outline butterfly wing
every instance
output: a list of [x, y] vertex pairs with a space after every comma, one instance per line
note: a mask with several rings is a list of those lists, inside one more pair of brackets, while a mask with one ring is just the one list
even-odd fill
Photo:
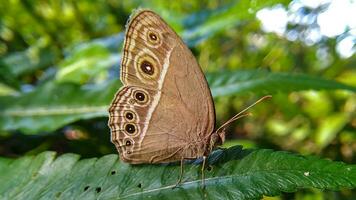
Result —
[[109, 125], [112, 133], [111, 139], [118, 149], [122, 160], [133, 164], [142, 163], [156, 163], [176, 161], [182, 158], [196, 158], [201, 156], [205, 153], [210, 135], [213, 131], [215, 122], [215, 114], [212, 97], [205, 77], [192, 53], [175, 32], [154, 12], [147, 10], [143, 10], [133, 15], [128, 25], [125, 38], [120, 77], [124, 85], [117, 93], [109, 109], [110, 114]]

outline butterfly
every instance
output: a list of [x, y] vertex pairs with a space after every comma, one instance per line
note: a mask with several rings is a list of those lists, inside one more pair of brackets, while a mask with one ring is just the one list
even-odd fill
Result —
[[151, 163], [164, 163], [181, 161], [181, 175], [178, 182], [180, 182], [183, 171], [183, 160], [188, 159], [203, 158], [203, 170], [206, 158], [215, 147], [222, 144], [225, 138], [225, 126], [235, 120], [246, 115], [246, 109], [236, 115], [215, 131], [215, 110], [212, 96], [206, 79], [200, 67], [192, 53], [182, 40], [159, 15], [149, 10], [138, 10], [130, 18], [126, 30], [121, 67], [120, 79], [123, 85], [114, 98], [109, 109], [109, 120], [108, 124], [111, 130], [111, 140], [118, 150], [121, 160], [130, 164]]

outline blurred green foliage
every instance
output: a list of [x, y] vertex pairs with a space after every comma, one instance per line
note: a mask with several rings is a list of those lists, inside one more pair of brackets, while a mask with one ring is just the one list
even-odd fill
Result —
[[[216, 101], [217, 125], [221, 124], [261, 95], [272, 94], [273, 98], [268, 102], [261, 103], [251, 111], [255, 116], [242, 119], [229, 128], [228, 145], [244, 143], [250, 146], [286, 150], [316, 155], [353, 164], [356, 159], [356, 98], [355, 94], [356, 80], [356, 54], [344, 59], [336, 50], [337, 43], [347, 35], [348, 31], [333, 38], [323, 36], [321, 40], [312, 44], [307, 44], [303, 39], [311, 27], [317, 26], [315, 17], [306, 24], [289, 23], [285, 32], [295, 34], [297, 39], [291, 41], [284, 35], [264, 32], [261, 28], [261, 23], [255, 16], [260, 9], [281, 6], [288, 10], [294, 1], [273, 0], [261, 1], [257, 0], [225, 1], [167, 1], [163, 0], [147, 1], [121, 1], [115, 0], [101, 1], [69, 0], [57, 1], [11, 0], [0, 3], [0, 155], [7, 157], [17, 157], [30, 154], [37, 154], [45, 150], [54, 150], [60, 153], [74, 152], [86, 157], [98, 156], [117, 152], [110, 142], [110, 136], [107, 124], [106, 109], [116, 90], [120, 87], [119, 74], [120, 53], [123, 40], [125, 24], [132, 10], [138, 8], [149, 8], [160, 14], [183, 38], [195, 55], [206, 74]], [[302, 191], [298, 193], [279, 197], [300, 199], [319, 198], [330, 198], [330, 194], [317, 191]], [[317, 16], [328, 8], [328, 4], [323, 4], [316, 8], [302, 7], [296, 12], [302, 17]], [[335, 195], [341, 199], [354, 197], [354, 193], [342, 192]]]

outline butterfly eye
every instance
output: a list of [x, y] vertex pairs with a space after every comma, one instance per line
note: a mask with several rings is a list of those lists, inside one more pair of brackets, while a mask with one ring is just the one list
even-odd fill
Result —
[[127, 132], [131, 134], [135, 133], [136, 129], [134, 125], [132, 124], [126, 124], [125, 128], [126, 132]]
[[142, 71], [147, 74], [149, 75], [153, 75], [154, 73], [154, 69], [153, 65], [149, 62], [150, 61], [144, 60], [141, 64], [140, 66]]

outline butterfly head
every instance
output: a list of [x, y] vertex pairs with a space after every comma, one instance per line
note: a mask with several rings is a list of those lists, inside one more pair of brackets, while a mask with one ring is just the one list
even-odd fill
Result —
[[209, 145], [207, 149], [207, 154], [209, 154], [212, 150], [218, 146], [222, 145], [224, 143], [225, 139], [225, 129], [221, 129], [216, 131], [211, 134], [209, 143], [208, 143]]

